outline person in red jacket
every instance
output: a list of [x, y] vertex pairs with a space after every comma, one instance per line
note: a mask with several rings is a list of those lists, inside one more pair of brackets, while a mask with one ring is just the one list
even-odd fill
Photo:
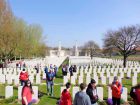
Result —
[[72, 100], [71, 95], [69, 91], [69, 90], [71, 86], [72, 85], [68, 82], [67, 84], [66, 82], [66, 89], [64, 89], [61, 95], [60, 101], [60, 105], [72, 105]]
[[19, 77], [21, 84], [22, 87], [26, 81], [27, 81], [29, 76], [27, 72], [26, 72], [24, 68], [20, 73], [20, 77]]
[[122, 86], [120, 82], [118, 81], [118, 77], [116, 75], [114, 78], [114, 82], [113, 80], [111, 87], [112, 91], [112, 97], [113, 105], [120, 105], [121, 94], [121, 90]]
[[22, 89], [22, 95], [21, 93], [22, 97], [22, 105], [31, 105], [32, 103], [32, 97], [33, 91], [31, 81], [27, 80], [25, 83], [25, 84]]

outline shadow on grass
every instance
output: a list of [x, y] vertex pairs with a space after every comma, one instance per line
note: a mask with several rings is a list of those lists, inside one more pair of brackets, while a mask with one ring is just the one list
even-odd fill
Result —
[[60, 76], [56, 76], [56, 78], [61, 78], [62, 80], [63, 76], [62, 75]]
[[48, 98], [58, 100], [61, 98], [55, 97], [53, 97], [49, 96]]
[[38, 92], [38, 97], [40, 98], [44, 96], [45, 94], [47, 97], [47, 94], [43, 92], [39, 91]]

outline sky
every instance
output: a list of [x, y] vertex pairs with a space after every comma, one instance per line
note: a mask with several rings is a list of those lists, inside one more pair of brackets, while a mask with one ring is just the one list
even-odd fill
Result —
[[29, 24], [39, 24], [41, 25], [43, 29], [43, 33], [47, 38], [46, 42], [45, 42], [48, 46], [57, 47], [59, 43], [60, 40], [63, 47], [70, 47], [74, 46], [77, 41], [78, 46], [82, 45], [86, 42], [90, 40], [96, 41], [95, 42], [101, 47], [103, 46], [103, 42], [104, 34], [109, 30], [116, 30], [124, 26], [140, 24], [140, 0], [9, 0], [9, 2], [15, 16], [22, 18]]

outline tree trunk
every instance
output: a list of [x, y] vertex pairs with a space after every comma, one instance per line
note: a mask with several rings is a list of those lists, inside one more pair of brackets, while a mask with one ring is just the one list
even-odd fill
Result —
[[127, 59], [126, 55], [123, 55], [123, 66], [125, 69], [126, 65]]

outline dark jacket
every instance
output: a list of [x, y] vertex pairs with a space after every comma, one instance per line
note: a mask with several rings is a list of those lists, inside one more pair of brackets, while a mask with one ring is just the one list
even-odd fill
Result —
[[90, 98], [91, 104], [93, 104], [97, 102], [98, 98], [98, 96], [94, 96], [93, 93], [93, 89], [91, 85], [92, 84], [89, 84], [87, 89], [86, 92]]

